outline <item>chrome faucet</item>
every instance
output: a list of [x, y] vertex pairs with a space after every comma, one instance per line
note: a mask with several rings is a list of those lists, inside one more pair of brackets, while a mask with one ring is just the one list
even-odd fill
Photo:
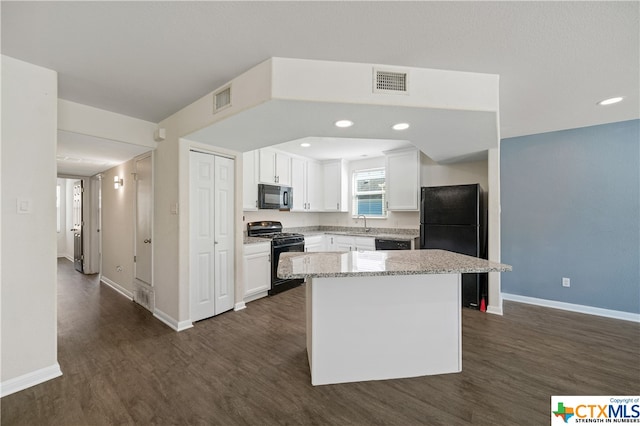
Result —
[[367, 227], [366, 220], [366, 216], [362, 214], [359, 214], [356, 219], [357, 221], [360, 217], [364, 218], [364, 232], [369, 232], [369, 229]]

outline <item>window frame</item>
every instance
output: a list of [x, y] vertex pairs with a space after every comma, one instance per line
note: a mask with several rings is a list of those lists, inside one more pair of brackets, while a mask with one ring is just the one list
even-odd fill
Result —
[[[355, 218], [360, 215], [364, 215], [368, 218], [377, 219], [386, 219], [388, 216], [388, 211], [386, 207], [386, 169], [383, 165], [382, 167], [377, 167], [362, 169], [357, 169], [352, 171], [351, 179], [352, 189], [352, 217]], [[366, 173], [371, 173], [374, 172], [382, 172], [384, 180], [383, 186], [380, 190], [372, 191], [358, 191], [357, 188], [358, 187], [357, 182], [363, 179], [358, 179], [359, 175]], [[359, 197], [365, 195], [382, 195], [381, 202], [382, 214], [378, 215], [360, 213], [358, 210], [358, 205]]]

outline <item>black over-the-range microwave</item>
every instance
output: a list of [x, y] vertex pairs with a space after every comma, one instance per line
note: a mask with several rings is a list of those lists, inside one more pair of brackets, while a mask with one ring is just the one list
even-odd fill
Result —
[[258, 184], [258, 209], [267, 209], [290, 210], [292, 205], [292, 188], [287, 186], [282, 186], [262, 184]]

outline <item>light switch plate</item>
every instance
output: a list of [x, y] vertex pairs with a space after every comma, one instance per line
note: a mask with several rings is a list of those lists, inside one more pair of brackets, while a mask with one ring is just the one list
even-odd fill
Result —
[[20, 214], [31, 214], [32, 212], [32, 203], [30, 199], [22, 198], [18, 198], [17, 201], [17, 213]]

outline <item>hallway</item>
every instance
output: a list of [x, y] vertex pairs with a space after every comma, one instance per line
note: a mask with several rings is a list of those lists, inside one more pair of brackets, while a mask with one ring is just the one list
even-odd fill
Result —
[[74, 272], [72, 263], [64, 258], [58, 261], [58, 350], [63, 376], [1, 399], [2, 425], [216, 424], [225, 425], [319, 424], [354, 425], [386, 424], [397, 425], [475, 425], [549, 424], [550, 395], [630, 395], [639, 393], [640, 361], [640, 324], [506, 302], [504, 318], [463, 309], [463, 372], [459, 374], [311, 387], [306, 354], [304, 320], [304, 286], [250, 303], [246, 310], [228, 313], [197, 323], [195, 327], [178, 334], [153, 317], [151, 313], [97, 281], [97, 275], [87, 276]]

